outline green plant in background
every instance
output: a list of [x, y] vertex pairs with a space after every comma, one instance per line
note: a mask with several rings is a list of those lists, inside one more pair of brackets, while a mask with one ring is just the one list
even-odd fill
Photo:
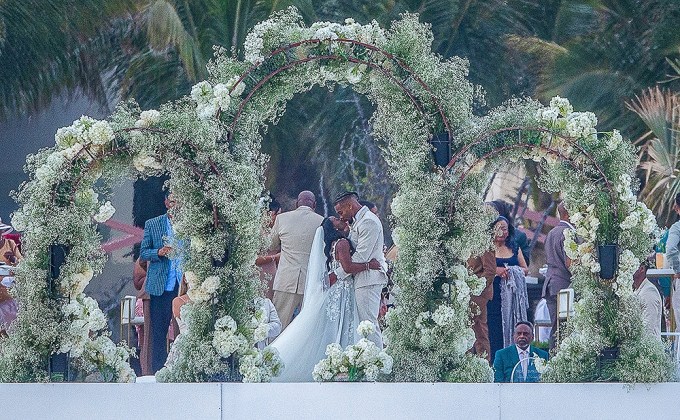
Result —
[[655, 213], [661, 224], [667, 226], [674, 221], [675, 217], [672, 206], [676, 194], [680, 193], [680, 180], [678, 176], [680, 172], [680, 94], [656, 87], [645, 91], [633, 101], [629, 102], [628, 106], [639, 116], [650, 130], [640, 141], [644, 144], [639, 153], [641, 162], [640, 166], [644, 173], [645, 185], [641, 192], [642, 199]]

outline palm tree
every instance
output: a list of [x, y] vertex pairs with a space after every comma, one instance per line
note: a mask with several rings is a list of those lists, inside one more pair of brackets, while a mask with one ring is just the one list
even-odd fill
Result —
[[0, 100], [0, 120], [10, 115], [39, 110], [50, 102], [53, 97], [64, 92], [73, 93], [80, 91], [104, 104], [109, 93], [103, 74], [108, 62], [105, 52], [115, 49], [125, 33], [124, 19], [136, 11], [136, 2], [132, 0], [112, 0], [104, 2], [93, 0], [81, 0], [75, 8], [72, 2], [61, 0], [0, 0]]
[[552, 22], [552, 29], [539, 34], [535, 37], [509, 40], [515, 47], [531, 54], [539, 77], [537, 92], [542, 99], [546, 100], [556, 95], [569, 97], [577, 109], [586, 109], [596, 112], [600, 121], [599, 127], [605, 130], [617, 128], [629, 137], [639, 137], [645, 129], [626, 107], [626, 101], [630, 101], [635, 94], [663, 79], [670, 69], [667, 57], [678, 57], [680, 33], [675, 29], [680, 18], [680, 4], [673, 0], [662, 0], [650, 2], [628, 0], [568, 1], [555, 1], [557, 13]]
[[634, 100], [628, 103], [628, 107], [640, 117], [650, 130], [641, 139], [645, 146], [640, 150], [641, 166], [645, 174], [645, 184], [640, 194], [643, 200], [656, 215], [660, 223], [668, 226], [674, 219], [672, 204], [675, 197], [680, 191], [680, 125], [680, 94], [655, 87], [647, 90]]

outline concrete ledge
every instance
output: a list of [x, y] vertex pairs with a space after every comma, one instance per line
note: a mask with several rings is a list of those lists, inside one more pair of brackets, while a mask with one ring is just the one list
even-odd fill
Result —
[[229, 383], [180, 384], [140, 383], [136, 384], [0, 384], [0, 406], [3, 419], [204, 419], [391, 419], [520, 419], [534, 417], [556, 419], [601, 419], [674, 418], [680, 416], [680, 410], [674, 402], [675, 396], [680, 395], [680, 383], [640, 384], [633, 386], [616, 383], [576, 384], [467, 384], [431, 383], [320, 383], [241, 384]]

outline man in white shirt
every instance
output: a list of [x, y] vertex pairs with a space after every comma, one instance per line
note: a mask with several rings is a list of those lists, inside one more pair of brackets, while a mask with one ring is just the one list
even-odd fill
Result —
[[[335, 209], [341, 219], [350, 225], [349, 239], [355, 250], [352, 256], [352, 262], [367, 263], [367, 269], [354, 275], [355, 298], [359, 317], [358, 322], [368, 320], [375, 325], [375, 332], [367, 338], [375, 343], [380, 350], [384, 347], [378, 321], [382, 288], [387, 284], [387, 266], [383, 252], [384, 242], [382, 225], [378, 217], [367, 208], [359, 203], [357, 192], [344, 192], [335, 199]], [[382, 270], [369, 270], [367, 261], [370, 261], [375, 258], [380, 264]]]
[[643, 262], [633, 276], [633, 282], [634, 296], [638, 299], [642, 306], [644, 326], [647, 332], [661, 341], [661, 332], [662, 312], [663, 304], [661, 296], [656, 286], [649, 281], [646, 277], [647, 269], [648, 268], [646, 262]]

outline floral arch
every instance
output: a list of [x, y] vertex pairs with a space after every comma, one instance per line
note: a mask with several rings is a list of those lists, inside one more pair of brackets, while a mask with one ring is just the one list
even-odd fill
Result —
[[[176, 345], [179, 358], [156, 376], [162, 381], [269, 380], [280, 368], [275, 352], [255, 350], [252, 345], [266, 333], [252, 304], [260, 286], [252, 264], [264, 245], [260, 235], [266, 219], [259, 204], [267, 158], [260, 150], [263, 128], [278, 120], [292, 96], [318, 86], [348, 85], [378, 105], [372, 119], [374, 136], [385, 143], [385, 156], [399, 190], [393, 201], [394, 237], [401, 250], [394, 279], [402, 288], [401, 304], [389, 314], [387, 335], [394, 360], [394, 380], [481, 382], [491, 380], [491, 371], [484, 359], [465, 353], [475, 339], [469, 325], [469, 294], [481, 292], [484, 284], [468, 272], [464, 261], [489, 245], [488, 223], [494, 216], [483, 209], [480, 194], [487, 179], [481, 168], [501, 165], [500, 159], [537, 159], [547, 170], [540, 180], [547, 191], [563, 191], [587, 241], [578, 247], [571, 241], [569, 251], [576, 261], [575, 284], [582, 294], [572, 332], [552, 364], [553, 380], [586, 380], [584, 373], [603, 346], [624, 343], [622, 359], [662, 360], [663, 350], [643, 340], [639, 313], [626, 290], [631, 268], [641, 259], [657, 225], [631, 193], [631, 176], [635, 163], [631, 147], [617, 135], [597, 135], [592, 113], [573, 113], [567, 102], [558, 100], [547, 109], [534, 101], [513, 102], [481, 119], [471, 113], [475, 89], [467, 80], [467, 62], [455, 57], [444, 61], [431, 51], [432, 33], [415, 15], [406, 14], [386, 32], [375, 23], [362, 26], [349, 19], [343, 24], [323, 22], [307, 27], [293, 7], [257, 25], [246, 38], [244, 62], [231, 57], [220, 47], [209, 65], [210, 79], [194, 86], [190, 96], [143, 113], [134, 102], [123, 103], [106, 122], [84, 117], [56, 133], [57, 145], [27, 159], [32, 178], [17, 195], [22, 207], [12, 218], [16, 228], [26, 231], [26, 257], [18, 269], [18, 296], [22, 306], [10, 337], [0, 341], [0, 380], [7, 381], [49, 380], [45, 367], [50, 355], [68, 352], [80, 371], [107, 373], [105, 379], [125, 381], [135, 378], [127, 364], [128, 348], [114, 345], [107, 335], [103, 313], [83, 291], [93, 274], [101, 270], [104, 260], [95, 223], [111, 216], [110, 203], [99, 200], [96, 190], [121, 178], [170, 173], [169, 186], [182, 204], [175, 214], [177, 236], [189, 242], [184, 263], [192, 301], [186, 313], [188, 332]], [[610, 240], [624, 248], [616, 282], [603, 284], [594, 273], [594, 245]], [[445, 130], [456, 156], [446, 168], [436, 166], [431, 159], [431, 137]], [[71, 249], [50, 295], [45, 286], [50, 271], [48, 249], [58, 243]], [[662, 380], [661, 370], [636, 377], [629, 360], [621, 379]], [[615, 287], [617, 294], [608, 319], [595, 319]], [[597, 228], [604, 225], [609, 204], [620, 209], [608, 230]], [[590, 207], [592, 197], [603, 198]], [[581, 147], [586, 154], [571, 153]]]

